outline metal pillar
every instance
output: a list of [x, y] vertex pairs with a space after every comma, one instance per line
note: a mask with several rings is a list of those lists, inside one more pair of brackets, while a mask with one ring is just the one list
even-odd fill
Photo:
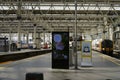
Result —
[[29, 44], [29, 33], [28, 30], [26, 36], [27, 34], [26, 38], [27, 37], [26, 43]]
[[75, 49], [74, 47], [75, 51], [74, 49], [75, 59], [75, 69], [78, 69], [78, 65], [77, 56], [77, 0], [75, 0], [75, 43], [74, 45]]
[[23, 33], [23, 42], [27, 43], [26, 42], [25, 38], [27, 36], [25, 35], [27, 34]]
[[37, 36], [38, 38], [36, 42], [37, 42], [37, 48], [39, 48], [39, 50], [41, 46], [39, 45], [41, 45], [40, 34], [39, 32]]
[[30, 33], [32, 34], [32, 41], [34, 41], [34, 32]]
[[48, 33], [49, 39], [50, 42], [50, 33]]
[[22, 41], [21, 40], [21, 30], [20, 32], [21, 28], [21, 8], [22, 4], [21, 6], [21, 0], [18, 0], [18, 6], [17, 17], [18, 21], [19, 19], [18, 28], [18, 42]]
[[21, 28], [21, 22], [19, 20], [18, 27], [18, 42], [22, 41], [21, 40], [21, 30], [20, 32]]
[[42, 46], [41, 43], [42, 42], [41, 33], [39, 33], [40, 43], [39, 47], [40, 45], [40, 50]]
[[109, 29], [110, 33], [109, 32], [110, 35], [110, 40], [113, 40], [113, 26], [110, 26], [110, 31]]
[[12, 29], [10, 27], [9, 34], [9, 52], [11, 52], [11, 31]]
[[93, 39], [93, 35], [90, 35], [91, 39], [92, 41]]
[[109, 26], [107, 26], [108, 32], [107, 30], [108, 33], [107, 38], [110, 39], [110, 30]]
[[34, 28], [34, 41], [32, 42], [36, 43], [36, 31], [37, 27], [35, 25]]
[[44, 41], [44, 45], [45, 43], [45, 29], [43, 33]]
[[103, 32], [102, 38], [103, 40], [106, 39], [105, 34], [106, 33], [105, 29], [107, 24], [106, 17], [104, 17], [103, 20], [104, 21]]

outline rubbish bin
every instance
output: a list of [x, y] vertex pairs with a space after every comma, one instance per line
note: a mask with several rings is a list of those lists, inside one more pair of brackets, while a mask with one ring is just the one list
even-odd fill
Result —
[[44, 80], [43, 75], [43, 73], [27, 73], [26, 76], [26, 80]]

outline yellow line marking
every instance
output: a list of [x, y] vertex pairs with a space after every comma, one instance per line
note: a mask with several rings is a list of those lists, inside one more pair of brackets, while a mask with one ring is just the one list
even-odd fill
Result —
[[0, 64], [6, 64], [11, 62], [13, 61], [8, 61], [4, 62], [0, 62]]
[[5, 69], [5, 67], [0, 67], [0, 71], [1, 70]]
[[110, 61], [119, 66], [120, 66], [120, 64], [115, 61], [110, 60]]
[[102, 57], [107, 60], [112, 62], [117, 65], [120, 66], [120, 63], [116, 62], [116, 61], [120, 61], [116, 59], [116, 60], [115, 62], [114, 58], [110, 57], [106, 55], [99, 55]]

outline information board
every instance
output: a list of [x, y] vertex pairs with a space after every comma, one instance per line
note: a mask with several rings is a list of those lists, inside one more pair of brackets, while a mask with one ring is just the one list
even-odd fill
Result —
[[69, 33], [67, 32], [52, 32], [52, 68], [62, 68], [60, 69], [64, 68], [62, 69], [68, 69], [69, 67]]
[[92, 66], [92, 52], [91, 45], [91, 41], [82, 41], [82, 46], [81, 50], [82, 48], [81, 53], [81, 66]]

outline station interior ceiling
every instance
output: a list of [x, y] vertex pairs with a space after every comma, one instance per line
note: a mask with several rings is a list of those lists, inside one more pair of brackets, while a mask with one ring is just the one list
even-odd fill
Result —
[[[74, 33], [75, 29], [75, 0], [0, 0], [0, 33], [8, 33], [11, 31], [12, 33], [16, 33], [19, 31], [24, 33], [25, 32], [33, 33], [34, 31], [35, 26], [36, 28], [38, 33], [40, 33], [44, 31], [46, 32], [59, 31], [68, 31], [72, 33]], [[97, 33], [102, 31], [102, 32], [108, 28], [113, 27], [111, 28], [118, 27], [119, 27], [120, 17], [120, 0], [76, 0], [77, 2], [77, 32], [80, 33], [96, 34]]]

